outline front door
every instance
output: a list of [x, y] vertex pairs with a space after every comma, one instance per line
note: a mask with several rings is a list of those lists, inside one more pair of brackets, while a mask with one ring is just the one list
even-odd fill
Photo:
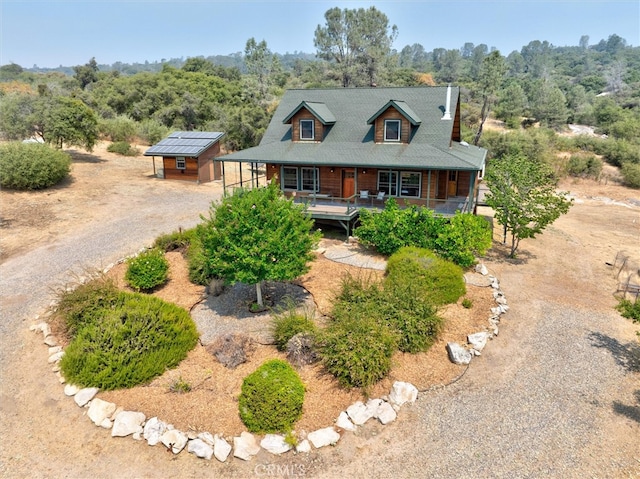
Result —
[[355, 174], [354, 170], [342, 170], [342, 198], [349, 198], [355, 194]]
[[451, 170], [450, 172], [449, 170], [448, 192], [448, 196], [456, 196], [457, 194], [458, 176], [458, 171], [456, 170]]

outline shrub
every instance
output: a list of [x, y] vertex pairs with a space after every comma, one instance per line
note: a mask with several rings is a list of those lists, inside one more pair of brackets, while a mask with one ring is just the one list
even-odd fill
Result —
[[466, 291], [462, 269], [451, 262], [437, 257], [432, 251], [413, 247], [402, 248], [398, 253], [390, 257], [387, 263], [387, 276], [385, 280], [385, 288], [392, 287], [400, 287], [404, 283], [410, 283], [415, 286], [416, 293], [436, 305], [441, 305], [455, 303]]
[[361, 387], [366, 389], [388, 375], [392, 365], [391, 358], [398, 345], [398, 334], [388, 326], [377, 319], [364, 314], [335, 318], [320, 334], [320, 349], [323, 363], [327, 370], [334, 375], [343, 387]]
[[172, 382], [169, 388], [170, 392], [181, 393], [179, 394], [190, 392], [192, 388], [191, 385], [180, 376], [180, 377]]
[[305, 388], [297, 373], [286, 361], [275, 359], [266, 362], [244, 379], [239, 398], [239, 411], [241, 419], [250, 432], [257, 433], [266, 433], [287, 432], [291, 431], [293, 425], [301, 416], [303, 407]]
[[107, 151], [118, 154], [124, 156], [137, 156], [139, 152], [137, 149], [132, 147], [128, 142], [123, 141], [119, 141], [110, 144], [107, 148]]
[[640, 164], [636, 164], [628, 162], [622, 165], [621, 173], [622, 173], [625, 185], [636, 189], [640, 189]]
[[621, 299], [616, 307], [616, 309], [620, 312], [622, 316], [628, 319], [632, 319], [633, 322], [640, 323], [640, 302], [636, 300], [635, 302], [625, 299]]
[[126, 388], [145, 383], [177, 365], [196, 344], [198, 337], [196, 326], [186, 310], [152, 296], [135, 293], [120, 292], [112, 303], [101, 308], [88, 304], [87, 318], [81, 310], [79, 314], [86, 320], [81, 321], [74, 338], [66, 349], [60, 365], [64, 377], [71, 383], [86, 387], [97, 387], [104, 390]]
[[471, 309], [473, 306], [473, 302], [472, 300], [468, 298], [464, 298], [462, 301], [461, 305], [466, 309]]
[[462, 267], [468, 267], [476, 263], [476, 256], [483, 256], [492, 244], [492, 225], [483, 217], [467, 213], [457, 212], [449, 221], [444, 223], [433, 242], [432, 248], [442, 258], [449, 260]]
[[150, 146], [157, 143], [169, 134], [169, 128], [158, 121], [153, 119], [141, 121], [138, 127], [137, 136], [146, 141]]
[[165, 252], [187, 249], [191, 243], [196, 231], [195, 227], [187, 230], [180, 229], [171, 233], [164, 234], [156, 238], [153, 246], [160, 249]]
[[567, 171], [569, 175], [577, 177], [591, 177], [595, 179], [599, 179], [603, 166], [603, 162], [593, 154], [573, 154], [569, 159], [567, 166]]
[[138, 291], [149, 291], [158, 286], [163, 284], [167, 281], [169, 265], [162, 251], [156, 248], [154, 248], [144, 252], [133, 258], [131, 258], [127, 261], [128, 267], [125, 275], [125, 279], [130, 286]]
[[311, 311], [298, 312], [292, 300], [286, 301], [287, 307], [283, 310], [276, 312], [272, 321], [272, 332], [276, 346], [279, 351], [285, 351], [288, 341], [294, 336], [299, 333], [315, 333], [316, 329], [316, 325], [313, 321], [313, 315]]
[[43, 144], [11, 142], [0, 146], [0, 187], [21, 190], [34, 190], [43, 189], [55, 185], [68, 176], [70, 169], [71, 159], [68, 154]]
[[101, 120], [99, 126], [100, 133], [110, 138], [111, 141], [116, 142], [128, 143], [133, 140], [136, 135], [137, 126], [134, 120], [125, 116], [118, 116], [115, 118]]

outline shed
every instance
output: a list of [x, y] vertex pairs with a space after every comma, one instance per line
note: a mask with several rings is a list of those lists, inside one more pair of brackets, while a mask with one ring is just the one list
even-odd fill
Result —
[[[220, 155], [220, 140], [225, 134], [220, 132], [183, 131], [178, 131], [173, 133], [148, 149], [143, 156], [153, 156], [154, 172], [159, 178], [172, 179], [200, 182], [207, 182], [221, 179], [222, 175], [220, 163], [214, 159]], [[155, 156], [162, 157], [162, 169], [156, 170]]]

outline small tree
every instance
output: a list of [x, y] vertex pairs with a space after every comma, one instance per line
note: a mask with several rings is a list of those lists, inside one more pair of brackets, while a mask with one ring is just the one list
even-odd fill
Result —
[[486, 203], [494, 209], [497, 221], [504, 226], [505, 235], [504, 242], [506, 242], [507, 231], [511, 233], [511, 244], [510, 257], [515, 257], [520, 240], [526, 238], [533, 238], [562, 215], [567, 213], [572, 202], [555, 190], [557, 182], [552, 170], [545, 163], [533, 162], [522, 156], [507, 156], [499, 160], [494, 160], [488, 169], [485, 179], [490, 192], [486, 196]]
[[213, 202], [210, 211], [210, 217], [200, 229], [203, 246], [209, 270], [214, 276], [224, 278], [229, 285], [238, 282], [256, 285], [257, 301], [258, 305], [263, 306], [261, 283], [266, 280], [284, 281], [294, 279], [309, 270], [308, 264], [313, 258], [312, 252], [319, 239], [320, 232], [312, 232], [313, 221], [305, 212], [303, 206], [295, 204], [284, 197], [279, 189], [278, 184], [274, 181], [265, 187], [236, 190], [232, 196], [228, 196], [218, 203]]

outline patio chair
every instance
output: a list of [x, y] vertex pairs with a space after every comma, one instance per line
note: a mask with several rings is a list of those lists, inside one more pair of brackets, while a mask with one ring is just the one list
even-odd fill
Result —
[[384, 198], [386, 193], [385, 191], [379, 191], [375, 199], [378, 201], [384, 202]]

